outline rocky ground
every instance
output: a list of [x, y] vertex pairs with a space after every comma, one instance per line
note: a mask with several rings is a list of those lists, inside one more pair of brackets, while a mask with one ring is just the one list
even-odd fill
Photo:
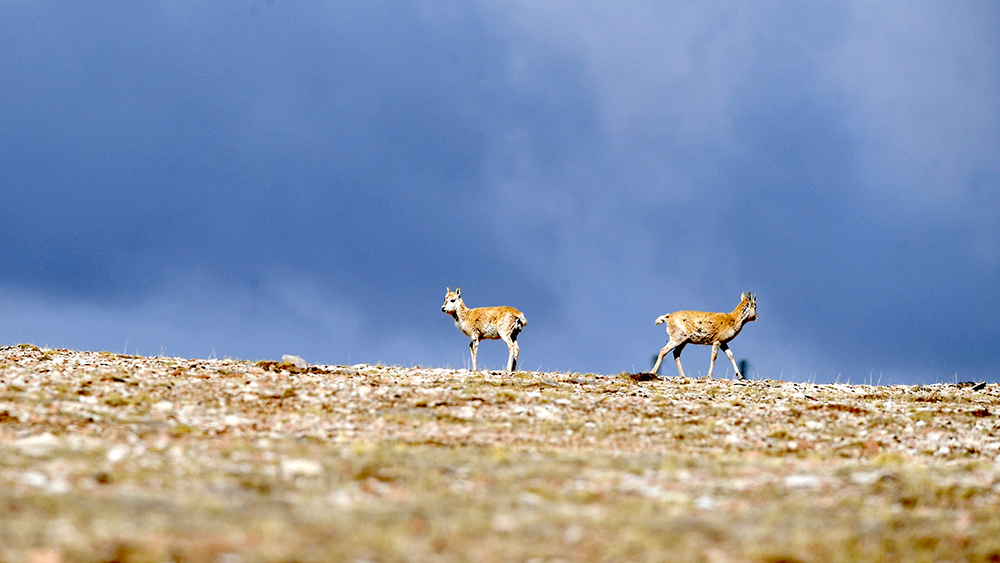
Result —
[[21, 347], [0, 348], [0, 561], [46, 563], [69, 561], [186, 561], [236, 563], [263, 561], [699, 561], [711, 562], [932, 561], [1000, 561], [1000, 386], [986, 385], [875, 386], [662, 378], [566, 373], [474, 373], [464, 370], [367, 366], [296, 366], [271, 362], [158, 358]]

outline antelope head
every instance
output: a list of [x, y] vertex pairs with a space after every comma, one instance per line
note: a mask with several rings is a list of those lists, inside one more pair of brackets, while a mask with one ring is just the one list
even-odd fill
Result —
[[461, 288], [457, 287], [455, 291], [451, 291], [450, 287], [446, 287], [446, 294], [444, 302], [441, 308], [442, 312], [453, 314], [459, 309], [462, 302], [460, 295]]
[[741, 294], [742, 315], [746, 322], [757, 320], [756, 303], [756, 295], [748, 292]]

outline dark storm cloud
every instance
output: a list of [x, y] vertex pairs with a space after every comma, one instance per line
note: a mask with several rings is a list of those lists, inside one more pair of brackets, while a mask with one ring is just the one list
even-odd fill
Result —
[[[763, 351], [751, 359], [773, 377], [781, 371], [830, 380], [841, 374], [891, 373], [895, 380], [925, 380], [943, 376], [994, 377], [987, 350], [998, 334], [986, 317], [997, 304], [998, 254], [996, 217], [998, 176], [997, 137], [997, 9], [976, 2], [942, 9], [933, 4], [879, 6], [834, 2], [805, 7], [779, 2], [758, 6], [707, 3], [696, 8], [634, 4], [629, 9], [571, 13], [544, 7], [526, 8], [527, 27], [565, 49], [583, 52], [599, 95], [608, 139], [601, 164], [580, 163], [587, 188], [566, 197], [571, 206], [601, 208], [606, 230], [622, 234], [589, 242], [592, 256], [609, 240], [603, 260], [571, 259], [580, 274], [601, 272], [588, 281], [608, 303], [629, 306], [612, 314], [628, 320], [614, 330], [635, 333], [645, 320], [639, 307], [727, 309], [746, 285], [760, 292], [761, 321], [736, 343]], [[562, 241], [586, 237], [595, 222], [553, 209], [540, 220], [564, 224]], [[617, 259], [615, 270], [628, 272], [626, 286], [601, 267]], [[529, 186], [547, 178], [544, 171], [522, 181]], [[574, 299], [575, 310], [587, 310], [587, 299]], [[607, 181], [615, 181], [613, 195], [602, 195]]]
[[[300, 2], [114, 2], [97, 7], [12, 1], [0, 8], [0, 130], [4, 204], [0, 212], [0, 276], [8, 317], [2, 342], [19, 339], [52, 345], [118, 349], [127, 341], [144, 353], [211, 354], [251, 357], [299, 353], [314, 361], [461, 364], [466, 344], [439, 308], [445, 285], [461, 285], [470, 305], [512, 304], [530, 319], [521, 348], [525, 367], [606, 372], [643, 369], [665, 336], [652, 319], [677, 308], [730, 310], [743, 290], [757, 291], [761, 316], [733, 345], [763, 376], [829, 379], [887, 373], [896, 379], [995, 378], [989, 355], [999, 335], [989, 311], [1000, 307], [999, 146], [998, 9], [990, 3], [819, 3], [619, 4]], [[501, 365], [505, 351], [483, 347], [485, 366]], [[690, 359], [696, 374], [703, 350]]]
[[[923, 5], [921, 10], [884, 13], [854, 6], [844, 24], [844, 32], [818, 57], [793, 98], [774, 91], [789, 80], [769, 77], [753, 90], [767, 99], [781, 100], [744, 121], [750, 131], [767, 131], [755, 138], [749, 175], [766, 195], [758, 211], [763, 241], [746, 247], [750, 254], [788, 274], [767, 279], [769, 288], [785, 302], [774, 304], [793, 330], [842, 349], [841, 370], [887, 369], [993, 376], [985, 351], [997, 335], [983, 316], [983, 304], [999, 304], [989, 290], [1000, 275], [996, 254], [984, 263], [977, 238], [1000, 236], [995, 223], [984, 216], [999, 211], [998, 201], [968, 183], [972, 177], [991, 177], [989, 185], [1000, 186], [996, 155], [986, 158], [977, 144], [997, 138], [997, 74], [969, 76], [967, 68], [988, 69], [997, 56], [996, 32], [985, 49], [961, 34], [980, 27], [968, 6], [935, 15], [935, 6]], [[884, 34], [917, 50], [879, 49], [875, 42], [885, 41]], [[870, 75], [869, 57], [881, 57], [878, 75]], [[941, 121], [941, 114], [956, 114], [955, 105], [968, 117]]]
[[[5, 229], [6, 280], [90, 297], [120, 299], [125, 292], [155, 289], [155, 273], [170, 263], [218, 271], [230, 283], [259, 278], [267, 265], [328, 277], [357, 298], [380, 279], [382, 292], [398, 283], [402, 275], [422, 277], [475, 250], [491, 261], [507, 261], [489, 240], [475, 240], [483, 181], [481, 167], [491, 136], [507, 122], [530, 121], [545, 113], [553, 126], [527, 140], [552, 154], [584, 103], [562, 94], [550, 104], [529, 103], [530, 96], [505, 78], [504, 46], [486, 21], [472, 10], [453, 12], [446, 28], [421, 9], [342, 2], [335, 13], [322, 2], [296, 7], [239, 3], [224, 8], [196, 6], [125, 10], [73, 7], [34, 18], [7, 18], [12, 76], [4, 93], [5, 128], [14, 133], [3, 165], [11, 174]], [[564, 78], [557, 71], [536, 87]]]

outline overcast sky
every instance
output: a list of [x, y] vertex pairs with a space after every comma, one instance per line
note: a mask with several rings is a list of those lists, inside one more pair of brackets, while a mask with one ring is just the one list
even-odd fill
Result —
[[[0, 344], [31, 343], [42, 346], [171, 356], [270, 359], [294, 353], [313, 363], [469, 366], [468, 340], [440, 310], [446, 286], [460, 286], [468, 306], [511, 305], [525, 312], [529, 323], [520, 337], [522, 369], [606, 373], [647, 370], [667, 336], [655, 317], [680, 309], [732, 311], [743, 291], [757, 292], [759, 317], [731, 343], [735, 354], [751, 363], [749, 376], [800, 381], [910, 383], [1000, 380], [1000, 4], [994, 1], [885, 0], [652, 2], [285, 0], [162, 0], [92, 2], [5, 0], [0, 9]], [[682, 356], [689, 375], [707, 374], [709, 348], [689, 345]], [[480, 346], [479, 366], [501, 370], [508, 352], [501, 342]], [[723, 356], [715, 373], [733, 374]], [[677, 375], [668, 360], [660, 373]]]

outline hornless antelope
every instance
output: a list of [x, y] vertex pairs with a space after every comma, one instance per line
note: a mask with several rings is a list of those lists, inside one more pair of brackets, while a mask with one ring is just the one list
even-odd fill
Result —
[[736, 375], [740, 379], [746, 379], [738, 367], [733, 354], [727, 343], [737, 336], [745, 324], [757, 319], [755, 294], [743, 293], [739, 304], [732, 313], [721, 313], [694, 311], [680, 311], [658, 317], [654, 324], [667, 323], [666, 331], [670, 338], [667, 344], [662, 348], [651, 373], [657, 373], [664, 356], [672, 350], [681, 377], [685, 376], [681, 363], [680, 355], [687, 343], [712, 345], [710, 369], [707, 377], [711, 378], [719, 349], [721, 348], [732, 362]]
[[453, 316], [456, 326], [471, 339], [470, 347], [472, 359], [472, 370], [477, 372], [477, 352], [480, 339], [502, 339], [509, 348], [507, 372], [515, 372], [519, 351], [519, 346], [516, 339], [527, 322], [525, 315], [515, 308], [503, 306], [474, 308], [467, 308], [460, 296], [461, 287], [457, 287], [453, 293], [448, 286], [445, 300], [440, 310]]

